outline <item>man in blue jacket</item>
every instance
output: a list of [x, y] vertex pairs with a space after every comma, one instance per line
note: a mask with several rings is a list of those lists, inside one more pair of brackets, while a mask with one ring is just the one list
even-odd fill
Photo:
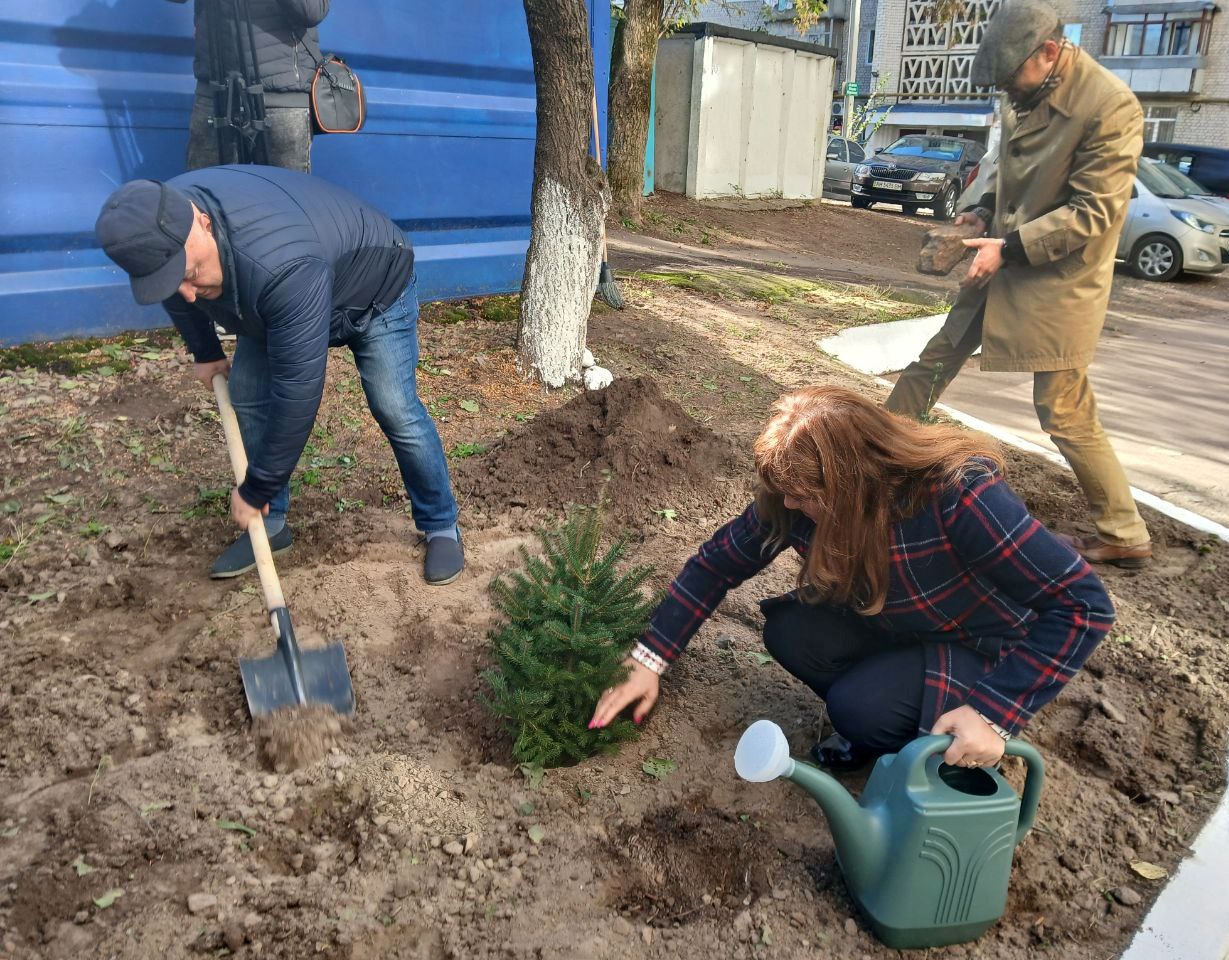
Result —
[[[231, 515], [244, 534], [215, 561], [211, 577], [234, 577], [254, 567], [254, 557], [245, 527], [262, 511], [275, 553], [290, 547], [288, 481], [309, 437], [322, 397], [328, 348], [345, 345], [352, 351], [369, 407], [390, 441], [410, 499], [414, 521], [427, 540], [425, 577], [432, 585], [454, 581], [465, 565], [446, 460], [436, 428], [416, 392], [418, 306], [411, 244], [388, 217], [359, 198], [318, 178], [270, 166], [218, 166], [178, 176], [164, 183], [144, 179], [125, 184], [105, 202], [95, 229], [104, 251], [129, 274], [137, 303], [162, 303], [195, 359], [194, 375], [209, 389], [215, 373], [227, 374], [249, 461], [246, 479], [231, 494]], [[237, 335], [233, 360], [226, 359], [214, 324]]]

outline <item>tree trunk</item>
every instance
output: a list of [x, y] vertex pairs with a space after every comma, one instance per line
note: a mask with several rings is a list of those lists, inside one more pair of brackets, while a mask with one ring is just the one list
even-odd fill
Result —
[[614, 208], [621, 215], [639, 223], [644, 185], [644, 161], [651, 117], [651, 81], [662, 24], [664, 0], [627, 0], [624, 10], [625, 15], [616, 37], [609, 89], [610, 136], [607, 167]]
[[537, 129], [531, 211], [531, 235], [523, 279], [518, 347], [521, 372], [555, 388], [580, 377], [587, 323], [598, 278], [602, 231], [610, 196], [604, 174], [589, 154], [593, 90], [593, 59], [585, 0], [524, 0], [534, 65], [537, 100]]

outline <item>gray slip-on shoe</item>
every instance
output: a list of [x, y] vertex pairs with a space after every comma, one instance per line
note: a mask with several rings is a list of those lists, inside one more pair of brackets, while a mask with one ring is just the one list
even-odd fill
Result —
[[455, 581], [464, 570], [464, 551], [458, 530], [458, 540], [447, 537], [436, 537], [427, 541], [424, 565], [424, 578], [429, 585], [444, 585]]
[[[244, 531], [241, 536], [224, 551], [213, 564], [210, 573], [211, 579], [226, 579], [241, 575], [255, 568], [255, 558], [248, 532]], [[271, 551], [275, 555], [283, 552], [290, 548], [293, 539], [289, 526], [285, 525], [280, 531], [269, 538]]]

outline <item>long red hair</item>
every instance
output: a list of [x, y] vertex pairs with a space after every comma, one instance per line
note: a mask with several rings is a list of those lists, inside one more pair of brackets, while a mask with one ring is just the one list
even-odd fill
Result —
[[756, 501], [760, 517], [770, 526], [773, 543], [784, 545], [797, 514], [784, 506], [785, 496], [817, 504], [816, 529], [798, 581], [803, 600], [851, 606], [866, 616], [882, 611], [888, 590], [891, 525], [918, 513], [944, 489], [958, 485], [972, 458], [983, 458], [1003, 470], [1000, 447], [987, 437], [954, 426], [922, 423], [896, 415], [849, 389], [817, 385], [787, 395], [776, 401], [771, 419], [754, 444], [758, 482]]

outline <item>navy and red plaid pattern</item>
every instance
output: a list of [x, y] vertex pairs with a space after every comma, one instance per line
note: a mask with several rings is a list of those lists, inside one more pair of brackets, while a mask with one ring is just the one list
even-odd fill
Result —
[[[883, 611], [867, 619], [868, 626], [903, 642], [923, 642], [926, 656], [925, 689], [919, 732], [928, 732], [941, 714], [967, 703], [1014, 735], [1075, 675], [1114, 622], [1114, 610], [1104, 587], [1086, 562], [1035, 519], [991, 464], [974, 460], [958, 488], [939, 490], [927, 509], [892, 526], [889, 588]], [[743, 514], [721, 527], [689, 560], [669, 588], [640, 642], [667, 661], [673, 661], [729, 591], [768, 566], [783, 549], [768, 546], [769, 532], [752, 503]], [[985, 656], [985, 673], [974, 684], [953, 675], [949, 644], [968, 646]], [[815, 524], [800, 513], [791, 530], [789, 546], [805, 558]]]

